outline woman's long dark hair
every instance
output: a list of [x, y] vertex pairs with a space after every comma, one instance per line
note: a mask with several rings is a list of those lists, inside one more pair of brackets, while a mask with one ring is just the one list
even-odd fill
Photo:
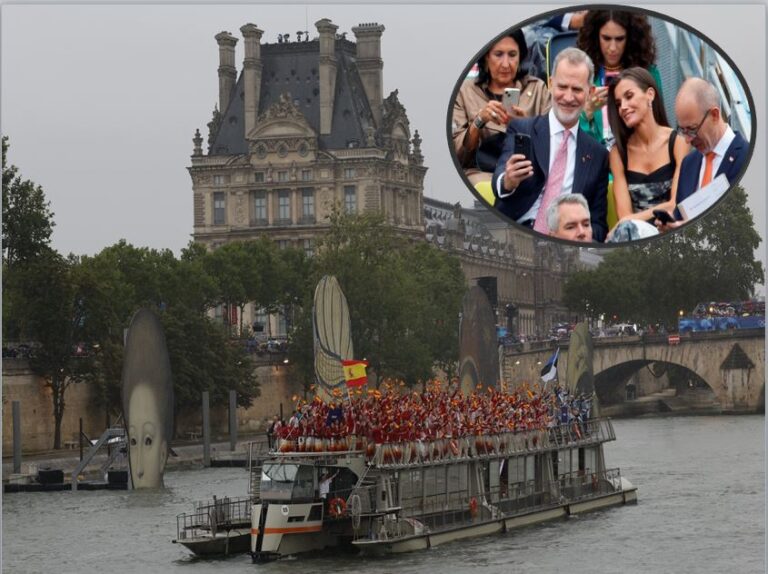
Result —
[[617, 84], [624, 79], [632, 81], [644, 92], [649, 88], [654, 88], [655, 94], [651, 108], [655, 121], [661, 126], [669, 127], [668, 121], [659, 89], [652, 75], [644, 67], [633, 67], [624, 70], [609, 83], [607, 102], [609, 123], [616, 140], [616, 146], [626, 168], [627, 162], [627, 141], [634, 131], [634, 129], [627, 127], [619, 115], [615, 99], [615, 89]]
[[635, 66], [646, 68], [655, 63], [656, 53], [655, 41], [647, 17], [643, 14], [632, 11], [606, 10], [589, 10], [579, 31], [577, 42], [577, 46], [588, 54], [595, 64], [596, 68], [605, 64], [603, 55], [600, 49], [599, 34], [602, 27], [608, 22], [614, 22], [625, 29], [627, 37], [624, 51], [621, 61], [622, 68], [627, 68]]
[[514, 79], [516, 81], [521, 79], [529, 72], [523, 68], [522, 64], [528, 53], [528, 49], [522, 29], [519, 28], [497, 39], [480, 57], [476, 62], [478, 67], [479, 72], [476, 80], [476, 84], [481, 85], [488, 84], [491, 78], [485, 62], [487, 56], [496, 44], [506, 37], [510, 37], [517, 43], [519, 52], [519, 64], [517, 72]]

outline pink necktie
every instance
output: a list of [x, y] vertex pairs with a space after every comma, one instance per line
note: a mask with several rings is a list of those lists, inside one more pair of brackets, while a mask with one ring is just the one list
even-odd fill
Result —
[[558, 196], [561, 192], [567, 164], [567, 150], [570, 132], [566, 129], [563, 133], [563, 137], [552, 165], [542, 197], [541, 203], [537, 212], [533, 229], [538, 232], [544, 234], [549, 234], [547, 222], [547, 209], [552, 200]]

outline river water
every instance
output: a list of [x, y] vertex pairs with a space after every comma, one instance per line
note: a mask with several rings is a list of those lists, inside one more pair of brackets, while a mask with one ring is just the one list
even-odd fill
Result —
[[613, 421], [618, 441], [605, 446], [608, 467], [616, 467], [639, 488], [639, 505], [615, 508], [498, 535], [445, 545], [427, 551], [377, 559], [327, 553], [254, 566], [246, 554], [219, 560], [194, 559], [183, 547], [170, 543], [175, 536], [175, 515], [190, 510], [194, 501], [219, 496], [244, 496], [247, 492], [247, 473], [240, 469], [209, 469], [166, 472], [165, 491], [93, 491], [7, 494], [3, 496], [2, 572], [25, 574], [48, 572], [81, 574], [160, 573], [244, 573], [295, 574], [299, 568], [304, 572], [395, 574], [422, 573], [426, 571], [481, 574], [534, 573], [642, 574], [673, 573], [765, 573], [765, 420], [763, 416], [650, 418]]

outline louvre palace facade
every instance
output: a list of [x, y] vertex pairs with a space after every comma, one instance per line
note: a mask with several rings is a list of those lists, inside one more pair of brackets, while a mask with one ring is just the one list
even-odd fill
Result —
[[[579, 250], [539, 241], [503, 222], [481, 207], [467, 209], [423, 196], [423, 185], [426, 172], [418, 130], [413, 130], [396, 90], [384, 97], [381, 43], [385, 26], [367, 23], [352, 27], [353, 42], [327, 18], [315, 22], [316, 34], [301, 33], [293, 40], [278, 34], [277, 42], [264, 42], [264, 32], [251, 23], [240, 27], [245, 55], [238, 73], [234, 52], [239, 39], [227, 32], [217, 33], [219, 94], [205, 141], [199, 130], [194, 135], [190, 171], [193, 193], [194, 240], [212, 249], [226, 242], [268, 236], [280, 246], [295, 246], [313, 254], [318, 237], [327, 230], [333, 206], [351, 213], [380, 212], [398, 232], [415, 240], [426, 241], [459, 256], [469, 285], [481, 284], [497, 308], [501, 325], [514, 315], [515, 331], [529, 335], [543, 334], [555, 323], [574, 319], [561, 304], [563, 279], [580, 263]], [[284, 336], [286, 324], [280, 317], [263, 317], [257, 309], [247, 308], [243, 323], [265, 322], [267, 335]]]

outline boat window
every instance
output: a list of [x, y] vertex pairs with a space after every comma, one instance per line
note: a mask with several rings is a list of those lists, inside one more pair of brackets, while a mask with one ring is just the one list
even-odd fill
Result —
[[263, 465], [260, 491], [262, 498], [266, 500], [290, 500], [296, 476], [299, 470], [299, 464], [267, 463]]
[[261, 496], [266, 500], [293, 500], [312, 500], [314, 496], [314, 472], [312, 466], [295, 464], [279, 463], [266, 463], [262, 469], [261, 490]]
[[584, 463], [583, 468], [588, 472], [595, 472], [598, 468], [597, 460], [598, 460], [597, 452], [597, 448], [593, 447], [588, 447], [584, 449]]
[[291, 500], [296, 501], [304, 500], [308, 501], [313, 499], [314, 491], [313, 466], [300, 465], [296, 474]]
[[515, 457], [508, 460], [508, 469], [509, 483], [512, 484], [525, 482], [526, 478], [526, 468], [525, 470], [526, 457]]
[[439, 493], [437, 467], [427, 467], [424, 471], [424, 496], [428, 499], [428, 503], [433, 501], [430, 498]]
[[525, 462], [525, 481], [530, 481], [535, 479], [535, 470], [534, 472], [535, 464], [535, 455], [527, 455]]
[[404, 508], [410, 509], [420, 507], [422, 498], [422, 482], [421, 477], [422, 469], [416, 470], [405, 470], [400, 472], [401, 504]]
[[451, 493], [464, 493], [468, 491], [468, 465], [464, 463], [460, 464], [453, 464], [448, 467], [448, 491]]

